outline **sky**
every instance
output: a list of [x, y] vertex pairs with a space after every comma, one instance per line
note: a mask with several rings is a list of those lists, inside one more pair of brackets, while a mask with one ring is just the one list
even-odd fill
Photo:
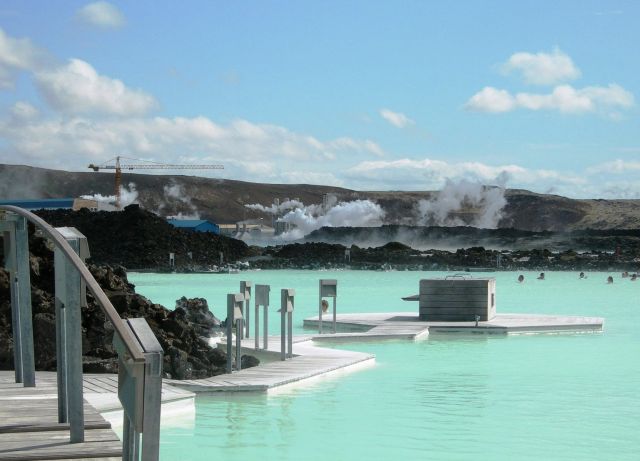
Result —
[[183, 174], [272, 183], [309, 183], [365, 190], [439, 190], [448, 180], [463, 180], [580, 198], [640, 198], [640, 27], [640, 2], [634, 1], [331, 1], [176, 1], [146, 0], [108, 2], [4, 0], [0, 3], [0, 162], [88, 172], [87, 164], [113, 163], [114, 156], [176, 164], [224, 164], [224, 170], [187, 170]]

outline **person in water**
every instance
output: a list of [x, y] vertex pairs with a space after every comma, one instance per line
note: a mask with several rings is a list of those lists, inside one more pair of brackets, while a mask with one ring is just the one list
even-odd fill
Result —
[[637, 274], [635, 273], [631, 275], [630, 280], [631, 281], [636, 281], [637, 279]]
[[524, 277], [521, 273], [518, 277], [517, 281], [520, 283], [524, 282]]
[[607, 280], [607, 284], [612, 284], [613, 282], [613, 278], [612, 276], [608, 276]]
[[541, 272], [539, 276], [536, 278], [539, 280], [545, 280], [545, 273], [543, 272]]
[[622, 278], [626, 278], [629, 277], [629, 273], [626, 271], [625, 270], [622, 274]]
[[579, 277], [581, 279], [585, 279], [586, 277], [584, 273], [585, 272], [580, 272]]

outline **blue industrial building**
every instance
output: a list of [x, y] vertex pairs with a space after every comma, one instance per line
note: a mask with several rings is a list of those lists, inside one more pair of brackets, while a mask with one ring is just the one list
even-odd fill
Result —
[[174, 226], [174, 227], [194, 232], [210, 232], [218, 235], [220, 234], [220, 230], [218, 225], [209, 221], [205, 220], [192, 220], [172, 219], [168, 219], [167, 222]]
[[29, 199], [7, 200], [0, 200], [0, 205], [11, 205], [29, 210], [50, 209], [73, 209], [74, 205], [74, 198], [57, 198], [55, 199]]

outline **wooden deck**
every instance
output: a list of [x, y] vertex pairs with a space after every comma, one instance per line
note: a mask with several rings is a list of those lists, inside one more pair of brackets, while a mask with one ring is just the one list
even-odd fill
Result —
[[[87, 374], [83, 375], [85, 431], [85, 443], [70, 444], [68, 424], [59, 424], [57, 416], [57, 392], [55, 372], [36, 372], [36, 388], [26, 388], [14, 383], [14, 371], [0, 371], [0, 460], [69, 460], [88, 459], [106, 461], [121, 460], [122, 443], [100, 412], [122, 410], [117, 395], [117, 375], [101, 374]], [[193, 401], [195, 394], [163, 383], [162, 396], [162, 404], [186, 400]]]
[[[597, 332], [602, 331], [605, 319], [596, 317], [524, 314], [497, 314], [491, 321], [481, 321], [477, 323], [470, 321], [445, 322], [439, 321], [421, 321], [416, 312], [397, 312], [388, 313], [337, 314], [337, 330], [341, 332], [349, 332], [361, 338], [381, 332], [403, 331], [403, 329], [428, 330], [421, 334], [445, 333], [506, 334], [547, 333], [578, 332]], [[318, 316], [304, 319], [304, 327], [309, 328], [318, 328]], [[331, 335], [323, 335], [313, 339], [320, 340], [329, 340]], [[324, 325], [325, 330], [331, 326], [325, 320]]]
[[51, 373], [53, 381], [46, 380], [40, 381], [36, 374], [37, 388], [25, 388], [14, 382], [14, 373], [10, 371], [0, 371], [0, 457], [3, 461], [26, 460], [79, 459], [121, 460], [122, 443], [111, 429], [111, 425], [85, 400], [85, 443], [69, 444], [69, 435], [68, 424], [59, 424], [57, 416], [57, 392], [55, 384], [55, 374]]
[[[198, 380], [165, 380], [170, 384], [196, 393], [207, 392], [251, 391], [264, 392], [339, 370], [345, 370], [358, 365], [373, 364], [375, 359], [374, 355], [358, 352], [319, 347], [312, 342], [313, 335], [299, 335], [294, 338], [293, 352], [294, 357], [285, 361], [280, 361], [280, 337], [269, 337], [269, 351], [260, 350], [260, 354], [267, 354], [269, 358], [258, 366], [236, 372]], [[250, 354], [254, 351], [254, 338], [242, 340], [243, 351]]]

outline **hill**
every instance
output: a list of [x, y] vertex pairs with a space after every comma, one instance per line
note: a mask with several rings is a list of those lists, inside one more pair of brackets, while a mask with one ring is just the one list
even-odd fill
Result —
[[[135, 189], [137, 200], [144, 208], [164, 216], [180, 213], [199, 216], [221, 224], [254, 218], [271, 219], [271, 215], [257, 210], [246, 209], [245, 204], [271, 205], [275, 199], [296, 199], [307, 205], [322, 203], [324, 194], [333, 194], [339, 201], [370, 200], [381, 206], [384, 211], [383, 224], [425, 225], [442, 225], [434, 222], [420, 223], [419, 202], [437, 200], [442, 192], [358, 191], [343, 188], [303, 184], [267, 184], [179, 175], [150, 175], [123, 173], [123, 184]], [[640, 228], [640, 200], [575, 199], [515, 189], [508, 189], [499, 193], [504, 199], [497, 215], [497, 228], [513, 228], [530, 231], [569, 231], [583, 229], [627, 229]], [[0, 199], [73, 197], [98, 194], [105, 196], [113, 194], [114, 178], [113, 173], [89, 172], [70, 172], [15, 165], [0, 165]], [[472, 204], [454, 212], [456, 225], [474, 225], [473, 220], [478, 212]]]

